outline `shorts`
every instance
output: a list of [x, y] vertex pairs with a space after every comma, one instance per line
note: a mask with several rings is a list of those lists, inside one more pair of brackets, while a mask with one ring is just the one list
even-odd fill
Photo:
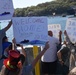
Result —
[[53, 61], [55, 62], [41, 62], [41, 73], [44, 74], [55, 74], [56, 72], [57, 61]]

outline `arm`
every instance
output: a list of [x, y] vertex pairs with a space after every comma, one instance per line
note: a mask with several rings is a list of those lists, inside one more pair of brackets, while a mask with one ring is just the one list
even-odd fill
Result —
[[33, 61], [32, 64], [33, 69], [34, 68], [36, 64], [41, 57], [49, 47], [49, 46], [48, 42], [47, 42], [44, 48], [37, 56]]
[[[12, 19], [9, 23], [4, 29], [6, 31], [10, 28], [12, 24]], [[15, 13], [13, 13], [13, 17], [15, 17]]]
[[23, 49], [23, 45], [20, 45], [22, 52], [22, 53], [26, 58], [26, 53], [24, 47]]
[[58, 58], [61, 64], [63, 64], [62, 55], [60, 51], [60, 49], [57, 53]]
[[59, 61], [62, 61], [62, 58], [60, 50], [57, 52], [57, 54]]
[[64, 34], [65, 36], [64, 40], [65, 38], [66, 42], [68, 42], [68, 45], [72, 45], [72, 42], [71, 42], [69, 37], [65, 29]]
[[62, 42], [62, 31], [60, 31], [59, 34], [59, 39], [61, 45]]
[[11, 20], [8, 25], [4, 28], [4, 31], [6, 31], [10, 28], [12, 24], [12, 20]]
[[14, 39], [13, 37], [12, 42], [12, 50], [16, 50], [17, 49], [15, 37]]
[[[12, 41], [13, 43], [13, 50], [16, 50], [17, 48], [17, 46], [15, 38], [14, 37]], [[19, 44], [19, 47], [21, 47], [22, 53], [26, 58], [26, 53], [24, 48], [22, 47], [24, 46]]]

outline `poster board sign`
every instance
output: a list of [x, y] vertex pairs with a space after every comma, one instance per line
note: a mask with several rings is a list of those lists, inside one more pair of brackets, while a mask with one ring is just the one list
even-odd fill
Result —
[[13, 4], [12, 0], [0, 0], [0, 20], [6, 20], [11, 19], [14, 12]]
[[67, 19], [66, 26], [66, 30], [69, 37], [72, 43], [75, 43], [76, 41], [76, 20], [74, 19]]
[[48, 26], [48, 31], [52, 30], [51, 31], [53, 32], [53, 36], [57, 38], [59, 38], [59, 32], [61, 29], [61, 25], [59, 24], [51, 24], [49, 25]]
[[76, 18], [75, 17], [73, 18], [69, 18], [67, 19], [75, 20], [76, 22]]
[[14, 17], [13, 20], [13, 28], [14, 36], [16, 40], [17, 43], [31, 45], [44, 45], [48, 39], [48, 28], [47, 24], [48, 26], [47, 21], [47, 17]]
[[1, 21], [0, 23], [0, 31], [1, 29]]

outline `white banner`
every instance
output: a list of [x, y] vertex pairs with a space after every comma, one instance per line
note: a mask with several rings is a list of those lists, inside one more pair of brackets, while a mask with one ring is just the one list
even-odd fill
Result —
[[16, 38], [16, 42], [18, 43], [27, 44], [36, 45], [40, 45], [41, 43], [41, 45], [46, 43], [46, 42], [48, 38], [48, 30], [47, 21], [47, 17], [14, 17], [13, 20], [13, 25], [14, 37]]
[[13, 4], [12, 0], [0, 0], [0, 20], [6, 20], [11, 19], [14, 12]]
[[51, 24], [49, 25], [48, 26], [48, 31], [52, 30], [51, 31], [53, 32], [53, 36], [57, 38], [59, 38], [59, 32], [61, 29], [61, 25], [59, 24]]
[[71, 42], [75, 43], [76, 41], [76, 21], [74, 17], [74, 19], [72, 18], [73, 19], [68, 19], [66, 25], [66, 30], [71, 41]]

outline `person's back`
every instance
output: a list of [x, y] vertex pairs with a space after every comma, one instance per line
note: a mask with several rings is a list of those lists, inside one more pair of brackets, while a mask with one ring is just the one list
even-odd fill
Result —
[[20, 60], [20, 53], [19, 52], [15, 50], [11, 50], [10, 52], [9, 50], [9, 55], [7, 59], [4, 59], [3, 64], [5, 65], [2, 66], [1, 75], [6, 75], [4, 74], [9, 75], [19, 75], [20, 71], [21, 68], [17, 66], [20, 66], [19, 62]]
[[[52, 62], [56, 60], [57, 58], [57, 46], [59, 42], [56, 38], [48, 36], [50, 37], [48, 38], [50, 47], [49, 48], [44, 54], [41, 59], [43, 62]], [[42, 50], [42, 49], [41, 48], [41, 50]], [[48, 58], [48, 59], [47, 60], [47, 58]]]
[[63, 44], [64, 45], [62, 45], [60, 50], [57, 52], [59, 62], [58, 60], [57, 72], [58, 73], [56, 74], [67, 75], [69, 71], [69, 64], [70, 54], [70, 50], [67, 46], [67, 44], [65, 40]]
[[69, 67], [69, 63], [70, 53], [70, 49], [66, 46], [61, 50], [62, 58], [62, 59], [65, 65]]
[[[57, 38], [53, 37], [53, 35], [52, 31], [48, 31], [48, 39], [49, 43], [48, 41], [49, 47], [48, 49], [41, 58], [41, 64], [42, 70], [42, 74], [46, 75], [47, 74], [55, 74], [56, 69], [57, 57], [57, 47], [59, 43], [59, 40]], [[42, 46], [41, 51], [43, 48]]]

